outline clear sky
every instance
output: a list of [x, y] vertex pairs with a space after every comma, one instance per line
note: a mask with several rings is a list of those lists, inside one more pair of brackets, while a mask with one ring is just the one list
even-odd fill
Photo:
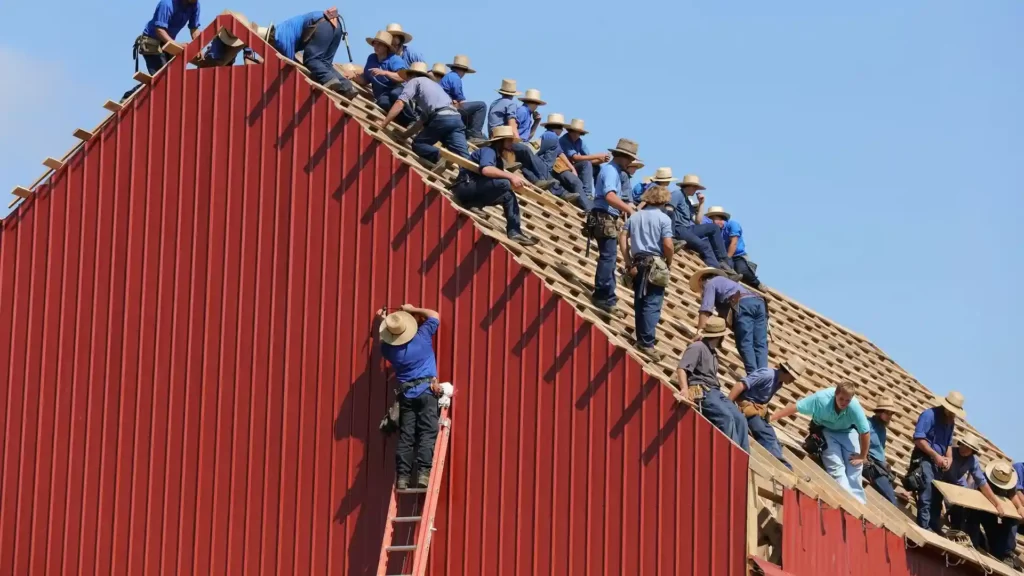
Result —
[[[873, 340], [924, 384], [941, 395], [955, 388], [967, 394], [970, 421], [1017, 460], [1024, 460], [1024, 440], [1014, 431], [1024, 415], [1017, 408], [1024, 380], [1013, 364], [1022, 351], [1024, 242], [1013, 230], [1024, 206], [1024, 6], [1020, 0], [912, 0], [851, 2], [594, 1], [583, 11], [579, 3], [369, 2], [338, 5], [350, 28], [355, 61], [363, 62], [370, 50], [362, 39], [395, 20], [416, 36], [412, 46], [433, 63], [466, 52], [479, 73], [466, 79], [467, 97], [490, 102], [502, 77], [518, 79], [520, 89], [539, 88], [549, 105], [540, 110], [586, 119], [591, 149], [613, 145], [619, 136], [637, 140], [647, 166], [697, 173], [708, 186], [708, 204], [723, 204], [743, 226], [748, 249], [768, 284]], [[75, 142], [71, 134], [76, 127], [93, 128], [106, 113], [100, 105], [131, 86], [130, 47], [153, 11], [152, 0], [54, 1], [44, 3], [4, 1], [0, 5], [5, 32], [0, 38], [0, 186], [5, 187], [0, 214], [5, 214], [12, 186], [29, 184], [42, 172], [42, 158], [63, 155]], [[235, 0], [202, 1], [203, 24], [228, 7], [262, 23], [327, 6]]]

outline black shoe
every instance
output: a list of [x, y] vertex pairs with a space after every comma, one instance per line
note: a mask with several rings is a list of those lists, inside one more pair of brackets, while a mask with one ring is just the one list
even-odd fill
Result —
[[508, 234], [508, 238], [514, 242], [524, 246], [532, 246], [537, 244], [539, 242], [536, 239], [526, 235], [521, 232], [513, 232]]
[[406, 490], [409, 488], [410, 478], [407, 476], [399, 476], [396, 483], [396, 488], [399, 490]]
[[429, 471], [425, 471], [419, 473], [417, 477], [417, 488], [427, 488], [429, 484], [430, 475]]
[[718, 268], [725, 272], [725, 276], [731, 280], [738, 282], [742, 279], [742, 274], [737, 272], [730, 266], [724, 262], [720, 262]]
[[534, 186], [542, 190], [548, 190], [557, 183], [552, 179], [546, 179], [544, 180], [540, 180], [534, 183]]

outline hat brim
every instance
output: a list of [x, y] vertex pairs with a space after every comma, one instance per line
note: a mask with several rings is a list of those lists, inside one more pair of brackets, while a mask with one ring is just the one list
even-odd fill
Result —
[[369, 37], [365, 39], [369, 45], [372, 46], [376, 43], [379, 43], [386, 47], [390, 50], [392, 50], [392, 46], [385, 42], [374, 37]]
[[992, 474], [998, 462], [990, 462], [985, 468], [985, 476], [990, 483], [1001, 489], [1006, 490], [1015, 489], [1018, 483], [1019, 478], [1017, 472], [1011, 466], [1011, 475], [1009, 480], [1005, 483], [1001, 483], [994, 479]]
[[522, 102], [527, 103], [535, 103], [539, 105], [546, 105], [547, 103], [548, 102], [538, 99], [527, 98], [525, 97], [521, 97], [519, 98]]
[[403, 44], [408, 44], [413, 40], [413, 36], [406, 32], [389, 32], [393, 37], [399, 37], [403, 38]]
[[557, 127], [565, 128], [567, 125], [563, 123], [553, 122], [545, 122], [540, 125], [546, 128], [554, 126]]
[[514, 92], [506, 91], [499, 89], [495, 91], [502, 95], [509, 96], [516, 96], [520, 94], [521, 94], [521, 92], [515, 91]]
[[961, 440], [957, 442], [957, 447], [960, 448], [960, 447], [967, 448], [971, 450], [975, 453], [980, 452], [980, 447], [974, 445], [970, 443]]
[[723, 270], [716, 268], [705, 268], [700, 270], [699, 270], [692, 275], [689, 281], [689, 286], [692, 291], [698, 294], [702, 292], [700, 283], [705, 277], [712, 276], [723, 276], [726, 274]]
[[381, 320], [379, 328], [379, 335], [381, 342], [397, 346], [407, 343], [413, 339], [418, 329], [418, 324], [413, 316], [407, 312], [403, 311], [399, 311], [392, 314], [400, 319], [403, 329], [401, 333], [396, 334], [388, 330], [386, 322]]
[[650, 178], [649, 182], [658, 184], [667, 185], [672, 183], [673, 182], [677, 181], [677, 179], [675, 178], [663, 179], [661, 180], [653, 178]]
[[700, 184], [689, 183], [680, 181], [677, 185], [681, 188], [690, 187], [694, 187], [698, 189], [699, 190], [706, 190], [706, 187]]
[[472, 74], [477, 72], [476, 70], [469, 67], [452, 63], [447, 65], [449, 68], [454, 69], [462, 70], [468, 73]]
[[414, 70], [410, 68], [406, 68], [398, 71], [399, 76], [404, 80], [406, 80], [412, 76], [428, 76], [432, 74], [430, 71], [424, 72]]
[[575, 132], [581, 135], [585, 135], [589, 133], [589, 131], [582, 129], [575, 128], [570, 125], [566, 125], [566, 130], [569, 131]]
[[514, 141], [519, 139], [518, 135], [517, 135], [495, 137], [485, 140], [483, 144], [490, 144], [504, 140], [512, 140]]
[[721, 332], [704, 332], [702, 338], [713, 338], [724, 337], [728, 336], [729, 332], [728, 328], [726, 328]]
[[709, 212], [705, 214], [708, 218], [719, 217], [723, 218], [726, 220], [731, 220], [731, 215], [726, 212]]
[[236, 48], [243, 47], [245, 44], [243, 40], [234, 36], [225, 28], [221, 28], [218, 32], [217, 36], [221, 43], [230, 48]]
[[955, 406], [951, 404], [944, 398], [937, 403], [937, 407], [941, 407], [948, 411], [952, 412], [956, 417], [962, 419], [966, 419], [965, 410], [961, 408]]
[[625, 156], [634, 160], [639, 160], [635, 153], [620, 149], [616, 148], [611, 148], [613, 149], [608, 149], [611, 153], [615, 154], [619, 154]]

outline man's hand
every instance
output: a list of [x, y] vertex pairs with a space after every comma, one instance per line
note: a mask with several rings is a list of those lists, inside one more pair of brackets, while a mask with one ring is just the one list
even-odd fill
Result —
[[944, 470], [948, 468], [945, 457], [941, 455], [936, 454], [932, 459], [936, 467], [942, 470]]
[[942, 470], [947, 471], [951, 468], [952, 460], [952, 458], [946, 457], [942, 457], [942, 462], [940, 466]]
[[696, 194], [697, 199], [699, 204], [703, 204], [705, 200], [705, 195], [701, 192], [698, 191]]
[[436, 378], [431, 381], [430, 388], [431, 392], [436, 396], [439, 397], [443, 395], [443, 392], [441, 386]]
[[611, 153], [605, 153], [603, 158], [603, 162], [609, 162], [611, 161], [613, 157]]
[[1002, 516], [1006, 515], [1006, 512], [1004, 507], [1001, 502], [997, 500], [995, 504], [995, 507], [999, 515]]
[[509, 179], [511, 186], [515, 189], [520, 189], [526, 186], [526, 180], [522, 177], [513, 173]]
[[857, 466], [863, 466], [867, 459], [859, 454], [852, 454], [849, 459], [850, 464]]
[[1016, 508], [1017, 514], [1023, 518], [1024, 518], [1024, 506], [1021, 506]]
[[691, 338], [690, 343], [694, 343], [699, 341], [703, 339], [704, 335], [702, 330], [697, 330], [694, 335], [692, 339]]
[[532, 113], [532, 118], [533, 118], [535, 122], [540, 122], [541, 118], [542, 118], [540, 113], [539, 112], [539, 111], [534, 110]]
[[387, 314], [387, 312], [386, 308], [380, 308], [376, 313], [376, 317], [382, 319], [386, 318]]
[[401, 305], [400, 310], [403, 311], [411, 313], [411, 312], [416, 309], [410, 304], [405, 304]]
[[387, 75], [387, 71], [383, 70], [379, 68], [372, 68], [368, 71], [374, 76], [376, 76]]

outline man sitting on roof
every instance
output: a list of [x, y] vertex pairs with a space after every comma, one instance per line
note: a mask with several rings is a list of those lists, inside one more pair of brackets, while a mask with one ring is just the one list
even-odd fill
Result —
[[343, 76], [333, 65], [334, 58], [342, 40], [342, 32], [336, 7], [318, 12], [311, 12], [290, 18], [278, 24], [259, 29], [258, 33], [284, 56], [292, 60], [296, 60], [296, 54], [302, 51], [302, 63], [310, 72], [314, 80], [326, 88], [349, 97], [354, 97], [357, 93], [351, 81]]
[[[374, 38], [366, 38], [367, 43], [373, 47], [374, 53], [369, 55], [365, 64], [363, 75], [355, 80], [359, 84], [371, 87], [376, 104], [385, 111], [389, 111], [402, 93], [402, 79], [398, 72], [406, 68], [406, 63], [398, 56], [394, 54], [392, 47], [392, 36], [387, 32], [382, 30], [377, 32]], [[408, 107], [403, 109], [402, 113], [397, 120], [400, 125], [407, 126], [416, 120], [414, 111]]]
[[857, 398], [855, 398], [857, 387], [853, 382], [844, 382], [835, 387], [822, 390], [787, 406], [769, 417], [772, 422], [791, 416], [797, 412], [812, 417], [812, 435], [817, 428], [826, 442], [820, 454], [822, 466], [836, 482], [861, 503], [867, 503], [862, 484], [862, 468], [867, 459], [870, 443], [870, 424]]
[[563, 151], [574, 166], [573, 178], [568, 178], [567, 173], [562, 173], [560, 180], [568, 190], [594, 200], [594, 185], [596, 177], [602, 163], [611, 162], [611, 156], [606, 153], [590, 154], [582, 136], [588, 133], [585, 129], [585, 122], [581, 119], [573, 119], [566, 128], [566, 133], [560, 137], [560, 145]]
[[711, 318], [707, 324], [707, 328], [701, 339], [690, 344], [684, 352], [679, 362], [677, 373], [678, 384], [691, 401], [699, 403], [702, 414], [731, 440], [749, 453], [749, 441], [747, 421], [734, 403], [728, 401], [722, 392], [718, 376], [718, 351], [727, 332], [725, 321], [720, 318]]
[[406, 105], [414, 104], [420, 117], [408, 132], [414, 132], [422, 126], [422, 131], [413, 139], [412, 148], [419, 156], [433, 163], [440, 161], [440, 152], [433, 144], [439, 141], [452, 152], [465, 158], [469, 157], [464, 124], [458, 112], [454, 107], [451, 100], [438, 83], [428, 78], [426, 64], [422, 62], [414, 62], [410, 67], [400, 70], [399, 74], [404, 82], [401, 94], [388, 113], [380, 126], [385, 129], [402, 111]]
[[698, 318], [696, 339], [701, 339], [704, 325], [716, 310], [722, 318], [727, 319], [731, 316], [737, 349], [748, 375], [759, 369], [767, 368], [768, 363], [768, 349], [767, 336], [768, 320], [767, 305], [763, 298], [724, 276], [725, 272], [718, 268], [704, 268], [691, 275], [689, 286], [694, 293], [701, 294], [701, 305]]
[[[149, 75], [154, 75], [169, 62], [171, 55], [163, 52], [162, 47], [166, 44], [174, 41], [179, 32], [188, 24], [192, 39], [197, 38], [200, 32], [200, 4], [198, 0], [159, 0], [152, 17], [145, 27], [141, 35], [137, 37], [133, 46], [133, 57], [136, 61], [136, 70], [139, 54], [144, 58]], [[139, 85], [123, 94], [122, 100], [127, 99], [138, 90]]]
[[422, 62], [426, 65], [426, 60], [419, 54], [408, 49], [407, 45], [413, 40], [413, 36], [409, 33], [404, 31], [401, 25], [397, 23], [392, 23], [387, 25], [386, 30], [392, 37], [391, 45], [394, 52], [400, 58], [409, 66], [415, 62]]
[[609, 314], [624, 317], [622, 313], [616, 310], [617, 301], [615, 272], [617, 239], [619, 234], [619, 217], [622, 212], [631, 215], [636, 211], [623, 199], [628, 197], [631, 186], [627, 169], [630, 163], [637, 160], [638, 144], [630, 139], [619, 139], [616, 148], [611, 149], [612, 161], [602, 166], [598, 176], [594, 206], [588, 218], [589, 235], [596, 240], [599, 253], [595, 274], [594, 284], [595, 288], [591, 298], [592, 303], [598, 308]]
[[663, 357], [656, 349], [656, 329], [660, 317], [673, 256], [671, 222], [667, 215], [662, 211], [670, 196], [668, 189], [657, 185], [646, 192], [642, 200], [645, 204], [644, 208], [631, 215], [619, 235], [618, 241], [627, 272], [632, 278], [634, 301], [636, 340], [638, 349], [657, 363]]
[[[672, 175], [672, 169], [669, 167], [662, 167], [657, 169], [654, 175], [634, 184], [632, 188], [631, 203], [638, 206], [641, 204], [643, 195], [647, 191], [652, 188], [658, 186], [667, 187], [676, 180]], [[673, 210], [669, 202], [664, 208], [665, 212], [670, 216]], [[629, 170], [631, 179], [636, 170], [631, 163]], [[638, 168], [644, 164], [638, 163]]]
[[707, 267], [723, 269], [729, 278], [738, 281], [742, 277], [733, 270], [720, 227], [713, 223], [701, 223], [701, 212], [705, 198], [702, 192], [705, 188], [697, 175], [687, 174], [678, 185], [678, 189], [673, 191], [672, 205], [673, 211], [674, 236], [678, 241], [677, 250], [685, 247], [698, 253]]
[[1012, 558], [1016, 545], [1016, 538], [1018, 530], [1018, 520], [1002, 516], [1006, 510], [996, 496], [1014, 501], [1020, 499], [1020, 478], [1014, 466], [1008, 462], [993, 462], [986, 466], [980, 483], [974, 476], [973, 470], [967, 485], [981, 491], [1000, 513], [998, 515], [988, 512], [960, 506], [950, 506], [951, 528], [962, 530], [968, 534], [975, 549], [985, 551], [1012, 567], [1016, 568]]
[[505, 171], [503, 152], [509, 151], [517, 135], [511, 127], [498, 126], [491, 133], [491, 139], [471, 154], [470, 159], [479, 165], [479, 174], [463, 168], [452, 187], [452, 192], [459, 204], [471, 210], [476, 211], [485, 206], [499, 205], [503, 207], [508, 238], [517, 243], [528, 246], [536, 244], [537, 240], [526, 235], [521, 230], [520, 208], [514, 190], [526, 185], [522, 177]]
[[[956, 441], [956, 448], [952, 453], [951, 465], [936, 480], [950, 484], [954, 484], [964, 488], [973, 488], [980, 491], [1002, 517], [1006, 512], [983, 471], [976, 453], [980, 450], [981, 441], [975, 434], [966, 433]], [[951, 527], [971, 534], [973, 528], [968, 524], [964, 508], [956, 506], [950, 506], [948, 511], [950, 518]], [[944, 499], [939, 489], [934, 489], [933, 511], [939, 516], [939, 527], [941, 531], [941, 512]], [[1016, 480], [1010, 488], [1015, 489]]]
[[[572, 167], [562, 151], [559, 142], [559, 137], [566, 125], [563, 114], [552, 113], [542, 125], [546, 130], [540, 139], [536, 155], [543, 164], [547, 174], [557, 177], [559, 171], [571, 171]], [[577, 203], [581, 198], [575, 193], [567, 192], [557, 180], [549, 189], [552, 194], [570, 203]]]
[[916, 493], [917, 519], [918, 526], [940, 534], [941, 525], [942, 498], [932, 486], [933, 480], [941, 478], [944, 473], [950, 469], [953, 458], [953, 437], [957, 418], [964, 419], [964, 396], [954, 390], [934, 406], [924, 410], [918, 417], [914, 433], [914, 445], [904, 483], [907, 489]]
[[769, 421], [769, 410], [768, 405], [776, 393], [786, 384], [794, 382], [806, 371], [805, 363], [797, 357], [781, 362], [778, 369], [763, 368], [755, 371], [734, 385], [729, 393], [729, 399], [735, 402], [746, 420], [750, 432], [758, 443], [791, 470], [793, 466], [785, 460], [776, 432]]
[[439, 79], [440, 85], [452, 100], [459, 111], [467, 130], [467, 135], [471, 143], [476, 144], [482, 143], [486, 137], [482, 131], [487, 114], [487, 105], [481, 101], [467, 101], [463, 89], [463, 79], [465, 75], [477, 72], [470, 67], [470, 59], [464, 55], [456, 55], [453, 62], [447, 66], [452, 70], [441, 75]]
[[878, 401], [873, 410], [874, 414], [869, 420], [871, 427], [870, 445], [867, 462], [864, 469], [864, 476], [875, 490], [893, 504], [898, 505], [892, 481], [894, 477], [885, 455], [888, 427], [896, 408], [894, 401], [891, 397], [885, 396]]
[[[492, 103], [488, 112], [488, 127], [492, 134], [497, 127], [510, 126], [517, 134], [517, 140], [529, 140], [536, 131], [535, 120], [539, 121], [539, 115], [536, 111], [537, 106], [544, 104], [540, 97], [540, 92], [532, 89], [521, 99], [525, 105], [520, 106], [513, 98], [518, 95], [515, 80], [503, 79], [501, 88], [497, 90], [501, 97]], [[548, 175], [543, 164], [529, 145], [521, 141], [516, 141], [510, 150], [517, 161], [521, 164], [524, 176], [537, 187], [547, 190], [555, 183]]]
[[704, 223], [712, 223], [719, 227], [722, 231], [723, 238], [727, 244], [726, 253], [732, 266], [742, 277], [743, 282], [757, 289], [761, 289], [761, 284], [755, 273], [757, 267], [749, 261], [745, 249], [742, 228], [739, 223], [731, 219], [731, 215], [719, 206], [713, 206], [707, 213]]

